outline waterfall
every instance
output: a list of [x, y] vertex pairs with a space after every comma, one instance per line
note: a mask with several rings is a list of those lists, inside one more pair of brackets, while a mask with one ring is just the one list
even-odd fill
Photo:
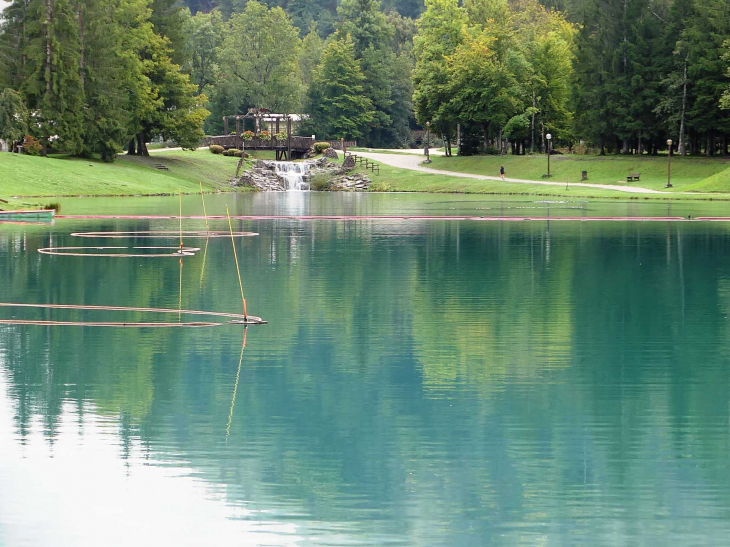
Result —
[[309, 190], [309, 183], [305, 179], [310, 171], [311, 163], [303, 162], [274, 162], [276, 174], [284, 179], [287, 191], [296, 191]]

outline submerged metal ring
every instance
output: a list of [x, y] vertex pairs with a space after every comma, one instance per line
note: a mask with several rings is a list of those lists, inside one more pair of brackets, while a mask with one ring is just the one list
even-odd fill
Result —
[[215, 231], [201, 230], [199, 231], [133, 231], [125, 232], [121, 231], [117, 232], [77, 232], [70, 234], [73, 236], [89, 238], [114, 238], [118, 239], [130, 237], [145, 238], [177, 238], [181, 235], [187, 238], [214, 238], [231, 237], [231, 235], [236, 238], [258, 236], [258, 233], [250, 232], [235, 232]]
[[0, 307], [15, 308], [52, 309], [98, 311], [118, 311], [185, 315], [217, 317], [229, 320], [224, 322], [195, 321], [174, 323], [168, 322], [104, 322], [36, 320], [12, 319], [0, 319], [0, 325], [19, 325], [70, 326], [117, 327], [164, 327], [168, 328], [177, 327], [212, 327], [232, 324], [245, 326], [267, 324], [267, 321], [255, 316], [221, 312], [211, 312], [195, 310], [152, 308], [88, 305], [38, 304], [16, 303], [0, 303]]
[[170, 257], [194, 256], [201, 248], [185, 247], [160, 247], [156, 246], [150, 247], [131, 247], [134, 249], [174, 249], [176, 252], [168, 253], [92, 253], [70, 252], [62, 252], [87, 249], [96, 250], [123, 249], [129, 249], [129, 247], [113, 246], [107, 247], [56, 247], [42, 248], [38, 249], [38, 253], [56, 256], [100, 257], [135, 258]]

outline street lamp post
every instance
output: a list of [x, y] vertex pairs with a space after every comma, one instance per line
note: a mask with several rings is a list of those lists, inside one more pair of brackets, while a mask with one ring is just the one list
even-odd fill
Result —
[[672, 146], [673, 142], [671, 138], [667, 140], [668, 150], [668, 170], [667, 177], [668, 175], [667, 182], [665, 188], [672, 188], [671, 179], [671, 164], [672, 150]]
[[546, 136], [547, 142], [547, 161], [548, 159], [547, 167], [548, 165], [547, 175], [548, 179], [551, 176], [550, 171], [550, 164], [551, 146], [551, 142], [552, 136], [549, 132]]
[[431, 163], [430, 156], [430, 122], [426, 122], [427, 133], [427, 137], [426, 142], [425, 151], [427, 158], [425, 163]]

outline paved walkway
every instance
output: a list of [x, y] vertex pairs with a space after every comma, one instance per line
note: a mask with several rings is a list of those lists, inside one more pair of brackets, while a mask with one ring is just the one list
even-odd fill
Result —
[[[389, 166], [432, 174], [438, 174], [456, 177], [480, 180], [501, 181], [500, 177], [494, 176], [480, 175], [433, 169], [420, 164], [424, 161], [423, 149], [418, 156], [415, 151], [409, 150], [402, 154], [369, 152], [354, 152], [358, 155]], [[551, 181], [541, 181], [510, 178], [505, 178], [505, 182], [536, 185], [582, 187], [609, 190], [628, 193], [655, 194], [673, 195], [690, 194], [689, 192], [666, 192], [640, 187], [582, 183], [571, 183]]]

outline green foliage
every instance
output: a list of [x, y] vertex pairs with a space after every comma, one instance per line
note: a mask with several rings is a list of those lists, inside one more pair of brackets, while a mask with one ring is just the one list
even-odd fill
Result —
[[271, 133], [269, 131], [265, 130], [260, 132], [259, 131], [258, 137], [260, 140], [265, 141], [270, 141], [272, 137]]
[[324, 173], [320, 173], [313, 176], [310, 181], [310, 189], [316, 191], [328, 191], [332, 189], [332, 183], [334, 179], [332, 175]]
[[23, 142], [23, 152], [28, 155], [32, 156], [36, 156], [40, 155], [42, 150], [42, 146], [39, 141], [30, 135], [25, 135]]
[[250, 131], [244, 131], [241, 136], [243, 140], [247, 142], [252, 140], [255, 136], [254, 132]]
[[288, 139], [288, 135], [286, 132], [280, 131], [281, 132], [274, 134], [274, 139], [281, 142], [281, 141], [285, 141]]
[[29, 114], [20, 94], [11, 89], [5, 89], [0, 95], [0, 139], [4, 140], [12, 144], [21, 140], [28, 130], [28, 122]]
[[224, 153], [224, 149], [222, 146], [218, 145], [211, 145], [210, 144], [209, 149], [213, 154], [222, 154]]
[[250, 0], [242, 13], [233, 15], [223, 29], [224, 35], [219, 54], [221, 70], [222, 86], [216, 91], [228, 94], [237, 104], [279, 112], [293, 112], [299, 109], [303, 93], [299, 63], [300, 41], [298, 31], [284, 11], [277, 7], [271, 9], [255, 0]]
[[363, 94], [365, 78], [354, 55], [353, 41], [348, 36], [344, 38], [338, 37], [329, 43], [322, 54], [322, 60], [315, 73], [314, 80], [310, 93], [313, 121], [317, 127], [323, 128], [325, 134], [332, 138], [357, 138], [363, 135], [368, 125], [374, 118], [372, 103], [370, 99]]
[[317, 154], [321, 154], [331, 146], [329, 142], [316, 142], [314, 145], [314, 149]]

